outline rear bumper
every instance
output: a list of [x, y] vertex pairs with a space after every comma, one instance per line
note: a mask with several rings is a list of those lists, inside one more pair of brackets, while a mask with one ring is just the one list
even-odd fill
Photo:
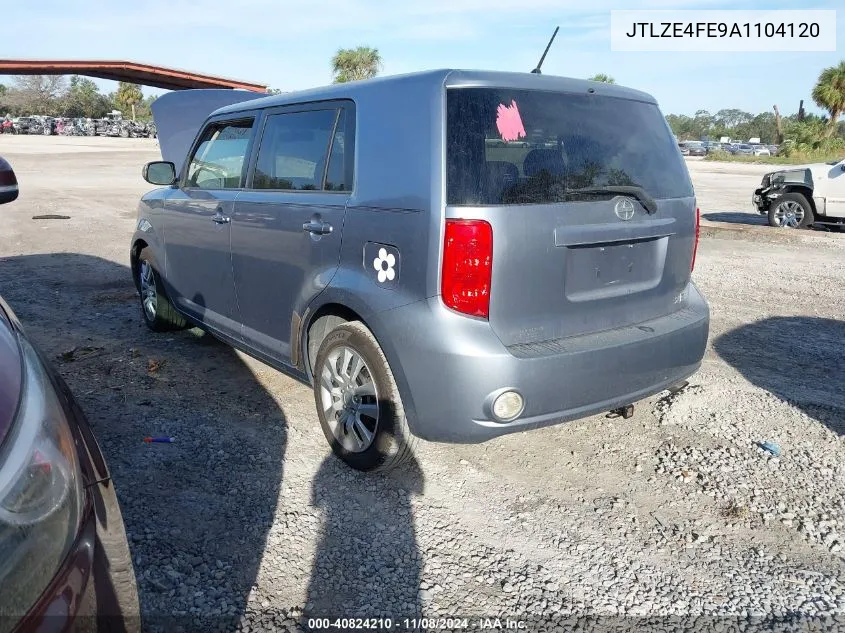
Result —
[[[463, 443], [482, 442], [504, 434], [542, 427], [603, 412], [643, 399], [687, 378], [700, 367], [709, 333], [709, 308], [694, 285], [689, 284], [686, 303], [679, 311], [652, 321], [610, 331], [537, 344], [504, 347], [486, 322], [458, 315], [445, 308], [437, 297], [380, 314], [380, 337], [397, 380], [413, 433], [428, 440]], [[518, 391], [526, 402], [521, 416], [509, 424], [495, 421], [489, 411], [490, 394], [506, 388]]]

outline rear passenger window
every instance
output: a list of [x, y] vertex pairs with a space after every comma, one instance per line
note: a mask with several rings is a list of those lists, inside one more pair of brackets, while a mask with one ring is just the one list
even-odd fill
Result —
[[347, 167], [349, 158], [346, 152], [346, 140], [345, 135], [347, 111], [341, 109], [331, 147], [331, 151], [326, 178], [325, 189], [328, 191], [349, 191], [351, 188], [351, 176]]
[[278, 114], [268, 117], [259, 149], [252, 185], [252, 189], [305, 190], [322, 190], [328, 161], [329, 143], [334, 131], [339, 110], [331, 109]]
[[245, 158], [247, 154], [253, 122], [251, 119], [242, 121], [209, 125], [191, 159], [188, 169], [186, 186], [202, 189], [240, 188]]

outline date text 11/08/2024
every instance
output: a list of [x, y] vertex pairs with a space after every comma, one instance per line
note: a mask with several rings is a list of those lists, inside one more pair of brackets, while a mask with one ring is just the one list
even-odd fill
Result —
[[383, 618], [308, 618], [307, 625], [310, 630], [353, 629], [368, 630], [401, 630], [405, 631], [428, 630], [459, 630], [463, 629], [480, 630], [525, 630], [527, 626], [526, 622], [517, 619], [496, 617], [482, 618], [403, 618], [399, 619]]

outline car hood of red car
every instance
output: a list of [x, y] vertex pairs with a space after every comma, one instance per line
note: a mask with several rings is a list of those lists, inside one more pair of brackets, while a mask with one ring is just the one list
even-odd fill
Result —
[[6, 307], [0, 298], [0, 445], [2, 445], [16, 414], [20, 399], [22, 376], [22, 360], [16, 332], [11, 320], [4, 308]]

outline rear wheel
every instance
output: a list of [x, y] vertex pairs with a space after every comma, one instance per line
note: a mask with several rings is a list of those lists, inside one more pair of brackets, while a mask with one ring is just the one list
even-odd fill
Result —
[[768, 222], [770, 226], [778, 228], [807, 228], [813, 223], [813, 214], [809, 203], [806, 197], [799, 193], [785, 193], [776, 202], [772, 203], [768, 212]]
[[147, 327], [153, 331], [159, 332], [185, 328], [189, 323], [175, 310], [166, 294], [164, 285], [149, 256], [147, 248], [140, 251], [137, 269], [137, 279], [141, 305], [141, 313]]
[[334, 453], [351, 467], [363, 471], [385, 471], [397, 466], [411, 457], [414, 439], [410, 432], [396, 384], [384, 354], [371, 332], [361, 322], [347, 322], [333, 329], [320, 344], [314, 364], [314, 394], [320, 425]]

